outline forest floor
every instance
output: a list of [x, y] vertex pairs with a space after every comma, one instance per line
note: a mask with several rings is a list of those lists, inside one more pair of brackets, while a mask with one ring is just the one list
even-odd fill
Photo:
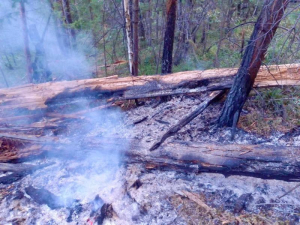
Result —
[[[0, 185], [0, 221], [4, 224], [98, 224], [119, 224], [237, 224], [300, 224], [300, 187], [289, 193], [299, 183], [274, 180], [265, 180], [257, 178], [241, 176], [234, 176], [224, 177], [224, 175], [209, 173], [193, 174], [159, 171], [147, 171], [140, 163], [125, 165], [119, 160], [114, 164], [113, 156], [101, 155], [96, 161], [101, 162], [96, 165], [79, 157], [64, 159], [53, 157], [38, 159], [29, 163], [40, 164], [46, 162], [51, 162], [55, 164], [37, 171], [10, 185]], [[253, 122], [257, 121], [252, 114], [256, 109], [250, 104], [246, 105], [242, 114], [240, 123], [234, 141], [230, 141], [231, 133], [230, 128], [222, 128], [215, 132], [211, 132], [211, 126], [218, 116], [223, 104], [219, 102], [211, 105], [201, 114], [176, 134], [166, 140], [166, 143], [182, 141], [208, 142], [246, 144], [257, 144], [291, 146], [300, 146], [300, 132], [295, 127], [293, 135], [285, 135], [286, 131], [291, 130], [294, 124], [282, 122], [284, 128], [277, 130], [271, 124], [264, 135], [256, 131], [252, 133], [245, 131]], [[142, 151], [148, 152], [153, 143], [170, 127], [200, 104], [207, 94], [202, 95], [174, 97], [159, 104], [159, 99], [145, 100], [142, 105], [137, 107], [131, 102], [124, 103], [122, 107], [124, 112], [123, 125], [114, 131], [129, 139], [133, 139], [143, 145]], [[53, 207], [48, 203], [34, 201], [32, 197], [28, 195], [26, 188], [31, 185], [40, 188], [45, 188], [56, 196], [65, 195], [64, 199], [78, 199], [71, 204], [60, 204], [64, 207]], [[102, 219], [96, 216], [99, 210], [98, 204], [111, 204], [112, 210]], [[102, 206], [100, 214], [104, 214]], [[67, 184], [68, 188], [61, 188]], [[74, 184], [81, 184], [79, 188]], [[252, 117], [254, 121], [249, 121]]]

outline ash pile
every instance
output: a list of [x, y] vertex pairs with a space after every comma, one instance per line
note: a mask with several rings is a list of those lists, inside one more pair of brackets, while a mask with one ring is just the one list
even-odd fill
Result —
[[[79, 98], [71, 102], [53, 104], [51, 110], [32, 117], [17, 115], [2, 122], [1, 134], [0, 218], [1, 224], [274, 224], [286, 221], [296, 224], [300, 222], [300, 189], [297, 188], [299, 163], [297, 152], [299, 148], [299, 134], [289, 136], [279, 132], [267, 138], [237, 129], [234, 141], [231, 141], [231, 131], [228, 127], [214, 131], [212, 126], [223, 104], [219, 102], [212, 103], [209, 107], [193, 120], [162, 140], [163, 136], [179, 124], [190, 112], [194, 112], [210, 96], [203, 95], [173, 97], [163, 102], [157, 99], [139, 101], [139, 107], [132, 102], [120, 102], [119, 107], [108, 105], [102, 100]], [[157, 148], [152, 147], [161, 141]]]

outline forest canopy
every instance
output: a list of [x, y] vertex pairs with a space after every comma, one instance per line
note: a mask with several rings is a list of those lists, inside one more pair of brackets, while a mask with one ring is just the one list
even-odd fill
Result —
[[[137, 18], [131, 21], [131, 27], [133, 31], [134, 23], [138, 24], [138, 75], [161, 74], [165, 32], [167, 25], [167, 12], [168, 3], [173, 1], [149, 0], [140, 0], [136, 10], [134, 6], [135, 0], [110, 0], [10, 0], [0, 2], [0, 44], [1, 87], [13, 86], [29, 82], [25, 74], [31, 73], [34, 82], [57, 80], [68, 80], [93, 77], [100, 77], [117, 74], [125, 76], [129, 74], [126, 23], [124, 8], [124, 3], [128, 4], [130, 17], [134, 18], [134, 12], [138, 9]], [[251, 0], [227, 1], [211, 0], [177, 0], [176, 4], [175, 25], [172, 71], [202, 70], [211, 68], [238, 67], [257, 19], [263, 6], [263, 1]], [[299, 1], [291, 1], [265, 57], [264, 64], [276, 64], [295, 63], [299, 61]], [[28, 49], [24, 51], [24, 31], [27, 37]]]

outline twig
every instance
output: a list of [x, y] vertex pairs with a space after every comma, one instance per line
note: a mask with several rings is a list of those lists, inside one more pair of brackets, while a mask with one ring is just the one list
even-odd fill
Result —
[[278, 198], [279, 199], [283, 198], [284, 197], [289, 194], [295, 190], [299, 187], [300, 187], [300, 184], [297, 185], [293, 188]]

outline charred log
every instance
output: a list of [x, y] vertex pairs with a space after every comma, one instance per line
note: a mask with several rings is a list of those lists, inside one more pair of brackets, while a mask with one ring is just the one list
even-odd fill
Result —
[[77, 202], [77, 200], [71, 199], [63, 199], [58, 196], [55, 195], [47, 190], [43, 188], [39, 189], [32, 187], [34, 186], [30, 186], [25, 188], [25, 192], [32, 198], [32, 200], [41, 205], [46, 205], [52, 209], [57, 209], [66, 207], [70, 207], [73, 204]]
[[131, 151], [126, 158], [126, 163], [135, 163], [142, 164], [146, 170], [153, 170], [174, 171], [184, 173], [219, 173], [225, 176], [238, 175], [254, 177], [265, 179], [274, 179], [292, 182], [300, 181], [300, 158], [298, 157], [300, 149], [297, 147], [287, 147], [255, 145], [212, 144], [185, 142], [176, 142], [163, 145], [156, 151], [146, 155], [139, 153], [139, 151]]
[[[168, 143], [160, 146], [156, 152], [146, 153], [140, 150], [146, 148], [138, 143], [132, 142], [129, 152], [119, 152], [124, 158], [127, 164], [137, 163], [142, 165], [149, 170], [166, 170], [187, 173], [200, 173], [204, 172], [211, 173], [219, 173], [226, 176], [237, 175], [256, 177], [266, 179], [275, 179], [293, 182], [300, 181], [300, 151], [299, 147], [268, 146], [258, 145], [214, 144], [187, 142], [182, 142]], [[25, 156], [30, 157], [31, 155], [38, 156], [42, 156], [44, 151], [51, 151], [54, 158], [56, 153], [61, 155], [68, 146], [64, 147], [61, 143], [55, 143], [48, 147], [40, 142], [36, 142], [32, 141], [32, 145], [36, 148], [31, 148], [11, 149], [9, 156], [6, 152], [0, 151], [0, 158], [2, 162], [20, 158]], [[108, 141], [99, 141], [94, 143], [90, 140], [85, 140], [77, 145], [83, 155], [87, 151], [100, 151], [99, 146], [110, 143]], [[125, 142], [121, 140], [110, 144], [121, 145]], [[70, 156], [71, 158], [76, 153], [76, 149], [73, 149]], [[8, 177], [8, 179], [14, 180], [14, 177]]]

